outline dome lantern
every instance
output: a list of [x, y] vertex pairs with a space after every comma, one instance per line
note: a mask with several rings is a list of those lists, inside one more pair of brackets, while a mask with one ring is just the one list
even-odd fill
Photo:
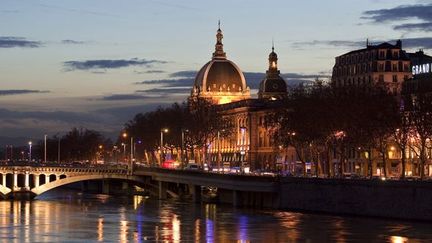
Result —
[[285, 81], [280, 75], [280, 71], [278, 70], [277, 63], [278, 59], [277, 55], [274, 51], [274, 44], [272, 44], [272, 51], [269, 55], [268, 62], [269, 60], [269, 67], [266, 73], [266, 78], [261, 81], [259, 89], [258, 96], [261, 99], [269, 99], [274, 100], [282, 98], [287, 95], [287, 86]]

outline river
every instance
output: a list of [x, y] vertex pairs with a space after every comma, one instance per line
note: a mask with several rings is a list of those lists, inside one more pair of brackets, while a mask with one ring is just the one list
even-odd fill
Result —
[[150, 241], [165, 242], [324, 242], [419, 242], [432, 240], [432, 224], [395, 220], [339, 216], [268, 210], [237, 209], [228, 205], [200, 204], [170, 200], [158, 200], [141, 196], [111, 196], [99, 194], [84, 194], [71, 190], [58, 189], [48, 192], [31, 201], [0, 201], [0, 238], [2, 242], [143, 242]]

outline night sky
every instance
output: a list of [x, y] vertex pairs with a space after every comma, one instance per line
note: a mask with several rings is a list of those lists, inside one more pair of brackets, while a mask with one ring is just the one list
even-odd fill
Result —
[[405, 50], [414, 51], [421, 48], [428, 54], [432, 54], [432, 1], [340, 0], [277, 1], [247, 0], [192, 1], [126, 0], [76, 0], [72, 1], [44, 0], [0, 0], [0, 144], [17, 143], [65, 132], [74, 127], [84, 127], [98, 130], [109, 136], [116, 134], [136, 113], [148, 111], [160, 105], [183, 101], [189, 93], [195, 74], [211, 57], [214, 48], [218, 19], [224, 34], [224, 46], [228, 59], [233, 61], [243, 70], [254, 95], [259, 82], [264, 76], [273, 38], [279, 58], [279, 69], [290, 85], [320, 77], [327, 80], [334, 64], [334, 57], [351, 50], [365, 47], [367, 37], [371, 43], [401, 39]]

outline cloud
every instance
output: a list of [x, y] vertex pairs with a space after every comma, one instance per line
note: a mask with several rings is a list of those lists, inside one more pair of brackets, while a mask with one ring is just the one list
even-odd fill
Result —
[[23, 94], [40, 93], [48, 93], [51, 91], [43, 90], [32, 90], [23, 89], [19, 90], [0, 90], [0, 96], [15, 95]]
[[421, 31], [428, 32], [432, 31], [431, 24], [432, 26], [432, 4], [417, 4], [413, 5], [404, 5], [398, 6], [394, 8], [385, 9], [371, 10], [363, 12], [363, 16], [360, 18], [365, 19], [372, 20], [372, 22], [377, 24], [381, 23], [385, 23], [399, 21], [414, 20], [419, 20], [423, 22], [419, 23], [406, 23], [392, 26], [395, 30], [412, 31]]
[[168, 87], [164, 88], [155, 88], [144, 90], [138, 90], [135, 92], [140, 93], [157, 93], [162, 95], [179, 94], [183, 95], [184, 94], [189, 94], [192, 88], [190, 87]]
[[38, 41], [27, 40], [26, 38], [20, 37], [0, 36], [0, 48], [13, 48], [17, 47], [26, 48], [35, 48], [42, 47], [42, 42]]
[[398, 25], [394, 27], [395, 30], [412, 31], [417, 31], [432, 32], [432, 22], [426, 22], [424, 23], [404, 24]]
[[129, 100], [144, 99], [145, 97], [141, 95], [135, 94], [111, 94], [113, 95], [105, 96], [101, 100], [112, 101]]
[[4, 119], [29, 119], [48, 120], [52, 120], [66, 122], [99, 122], [101, 118], [96, 115], [96, 114], [80, 112], [76, 112], [54, 111], [50, 112], [44, 111], [16, 111], [0, 108], [0, 117]]
[[[407, 38], [402, 40], [403, 46], [404, 48], [421, 49], [432, 49], [432, 37], [420, 37], [416, 38]], [[397, 40], [392, 40], [395, 41]]]
[[82, 41], [73, 40], [69, 39], [65, 39], [67, 40], [62, 40], [61, 43], [64, 44], [72, 44], [76, 45], [85, 44], [88, 42]]
[[372, 20], [377, 23], [384, 22], [405, 20], [414, 18], [426, 21], [432, 21], [432, 4], [423, 5], [421, 4], [417, 4], [415, 5], [404, 5], [398, 6], [394, 8], [386, 9], [371, 10], [363, 12], [363, 19], [368, 19]]
[[134, 73], [137, 74], [156, 74], [165, 73], [165, 71], [161, 70], [152, 70], [142, 71], [138, 71], [134, 70]]
[[[365, 48], [366, 44], [366, 41], [361, 41], [355, 40], [351, 41], [347, 40], [343, 41], [331, 40], [313, 40], [315, 41], [303, 42], [296, 42], [292, 45], [307, 46], [305, 45], [316, 46], [326, 46], [339, 47], [337, 48], [344, 47], [353, 49]], [[427, 49], [432, 49], [432, 37], [415, 37], [411, 38], [406, 38], [402, 39], [403, 48], [409, 48], [420, 49], [418, 48]], [[371, 43], [380, 43], [387, 42], [394, 43], [399, 39], [392, 39], [390, 40], [370, 40]]]
[[359, 41], [341, 40], [312, 40], [314, 41], [296, 42], [292, 44], [294, 48], [303, 47], [307, 45], [310, 46], [330, 46], [338, 48], [339, 47], [347, 47], [358, 48], [364, 46], [365, 46], [366, 42], [365, 40], [363, 41]]
[[189, 70], [185, 70], [187, 71], [181, 71], [175, 72], [170, 74], [170, 77], [177, 78], [187, 78], [191, 79], [196, 77], [197, 71]]
[[167, 63], [166, 61], [156, 60], [151, 60], [143, 59], [133, 58], [128, 60], [124, 59], [106, 60], [97, 60], [75, 61], [68, 61], [64, 62], [64, 64], [66, 71], [83, 70], [87, 71], [97, 69], [115, 69], [127, 67], [132, 66], [141, 66], [150, 67], [154, 64], [163, 64]]
[[142, 85], [157, 84], [169, 87], [181, 86], [188, 87], [192, 87], [194, 82], [194, 79], [188, 78], [185, 78], [181, 79], [167, 79], [151, 80], [147, 80], [134, 83], [134, 84], [138, 85]]

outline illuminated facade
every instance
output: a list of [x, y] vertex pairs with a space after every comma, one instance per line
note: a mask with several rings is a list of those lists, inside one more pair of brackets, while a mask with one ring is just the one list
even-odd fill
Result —
[[261, 84], [257, 99], [252, 99], [243, 74], [236, 64], [226, 59], [226, 54], [223, 50], [222, 39], [222, 32], [219, 27], [216, 34], [217, 40], [212, 60], [205, 64], [198, 73], [190, 97], [202, 97], [210, 99], [219, 106], [225, 116], [233, 120], [234, 132], [228, 137], [216, 139], [215, 141], [209, 141], [209, 156], [208, 161], [214, 169], [218, 166], [226, 168], [238, 167], [239, 171], [249, 168], [253, 170], [271, 170], [286, 169], [288, 163], [294, 163], [290, 159], [295, 160], [295, 156], [286, 156], [286, 150], [275, 145], [265, 124], [266, 116], [278, 106], [277, 99], [287, 95], [287, 86], [285, 82], [279, 75], [279, 71], [277, 67], [277, 56], [273, 47], [269, 57], [269, 68]]
[[402, 43], [399, 39], [395, 45], [384, 43], [377, 45], [371, 45], [367, 43], [366, 48], [352, 51], [337, 57], [336, 58], [332, 76], [332, 84], [337, 87], [340, 87], [348, 85], [361, 86], [365, 86], [373, 84], [380, 84], [386, 87], [390, 91], [394, 93], [400, 93], [401, 91], [403, 81], [409, 79], [412, 75], [410, 67], [410, 59], [407, 53], [402, 48]]
[[[363, 86], [364, 85], [382, 83], [391, 91], [402, 95], [402, 96], [414, 94], [420, 92], [428, 92], [432, 93], [432, 57], [425, 54], [421, 50], [414, 53], [408, 53], [402, 50], [402, 45], [399, 40], [395, 45], [385, 43], [375, 46], [367, 44], [367, 48], [350, 52], [336, 58], [336, 63], [333, 69], [332, 84], [338, 87], [349, 85]], [[401, 158], [402, 153], [404, 152], [406, 156], [406, 176], [418, 176], [420, 168], [417, 148], [415, 148], [415, 140], [411, 139], [408, 147], [405, 151], [401, 151], [393, 139], [389, 138], [385, 165], [381, 159], [382, 155], [377, 151], [372, 151], [371, 156], [366, 152], [362, 152], [355, 148], [349, 148], [346, 153], [347, 159], [344, 172], [361, 175], [368, 175], [368, 157], [372, 156], [372, 174], [378, 176], [384, 176], [384, 167], [390, 176], [399, 177], [402, 171]], [[425, 171], [427, 176], [432, 176], [432, 150], [426, 151], [429, 162], [425, 165]], [[339, 162], [338, 156], [334, 153], [330, 162], [337, 166]]]

